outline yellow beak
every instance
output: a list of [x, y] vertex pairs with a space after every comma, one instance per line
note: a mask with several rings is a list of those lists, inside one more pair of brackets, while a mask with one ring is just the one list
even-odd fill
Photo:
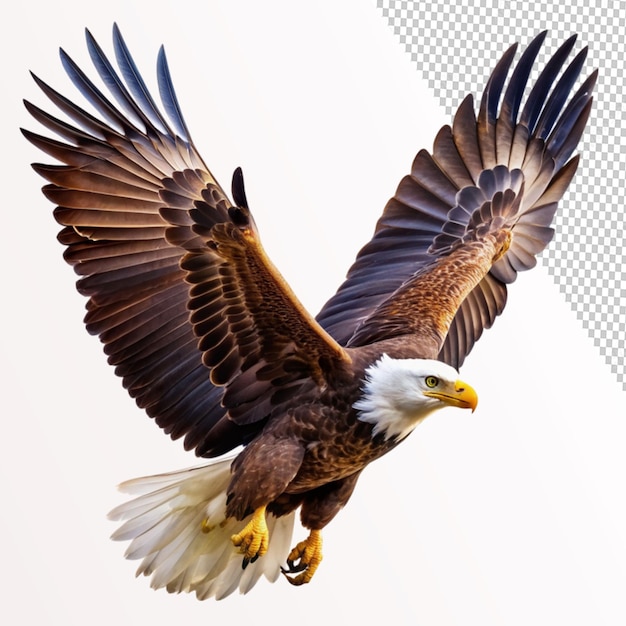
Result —
[[471, 408], [472, 412], [476, 409], [478, 402], [478, 397], [476, 391], [469, 385], [461, 380], [457, 380], [454, 385], [454, 389], [443, 391], [428, 391], [423, 394], [435, 398], [451, 406], [459, 408]]

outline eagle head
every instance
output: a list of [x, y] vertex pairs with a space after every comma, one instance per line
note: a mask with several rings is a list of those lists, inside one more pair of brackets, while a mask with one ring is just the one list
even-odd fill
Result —
[[436, 410], [448, 406], [476, 409], [478, 396], [472, 387], [458, 379], [458, 372], [450, 366], [439, 361], [427, 359], [396, 359], [385, 355], [367, 368], [360, 399], [352, 405], [358, 411], [360, 420], [374, 425], [373, 436], [383, 432], [385, 439], [392, 437], [404, 438], [425, 418]]

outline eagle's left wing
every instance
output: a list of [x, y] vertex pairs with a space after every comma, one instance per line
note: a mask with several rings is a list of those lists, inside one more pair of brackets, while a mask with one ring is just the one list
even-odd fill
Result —
[[[410, 175], [403, 178], [380, 218], [372, 240], [360, 251], [344, 282], [316, 318], [343, 345], [355, 346], [414, 332], [416, 319], [427, 315], [444, 301], [445, 292], [435, 293], [426, 269], [469, 241], [471, 232], [482, 229], [498, 213], [513, 236], [505, 256], [489, 266], [486, 275], [469, 291], [451, 320], [446, 322], [439, 358], [458, 368], [484, 329], [490, 327], [506, 305], [506, 285], [514, 281], [518, 272], [535, 266], [537, 255], [553, 237], [551, 222], [559, 201], [576, 170], [577, 157], [569, 159], [580, 138], [588, 118], [596, 71], [569, 97], [587, 56], [585, 48], [561, 71], [575, 43], [575, 36], [566, 41], [548, 62], [521, 106], [532, 67], [545, 37], [543, 32], [529, 44], [506, 82], [517, 47], [508, 48], [490, 76], [476, 116], [471, 95], [459, 106], [452, 127], [444, 126], [435, 139], [432, 153], [422, 149], [415, 158]], [[448, 269], [447, 282], [438, 288], [453, 288], [468, 277]]]

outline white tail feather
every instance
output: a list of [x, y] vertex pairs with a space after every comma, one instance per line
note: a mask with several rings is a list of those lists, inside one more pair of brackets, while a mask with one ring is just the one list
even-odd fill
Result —
[[279, 518], [269, 515], [267, 521], [270, 537], [268, 553], [243, 569], [241, 555], [231, 542], [231, 536], [239, 532], [250, 518], [240, 521], [225, 518], [226, 491], [230, 478], [231, 457], [196, 468], [131, 480], [120, 485], [121, 490], [137, 497], [113, 509], [108, 517], [125, 521], [113, 535], [111, 539], [131, 541], [125, 555], [128, 559], [143, 559], [136, 573], [152, 577], [150, 585], [154, 588], [165, 588], [172, 593], [195, 592], [200, 601], [212, 597], [220, 599], [238, 589], [242, 593], [247, 593], [263, 575], [272, 582], [277, 579], [289, 552], [294, 525], [295, 513]]

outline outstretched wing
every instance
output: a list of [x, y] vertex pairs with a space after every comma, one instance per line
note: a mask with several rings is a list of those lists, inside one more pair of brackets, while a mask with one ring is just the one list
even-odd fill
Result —
[[87, 30], [87, 44], [91, 58], [112, 99], [108, 98], [61, 49], [61, 61], [76, 87], [100, 115], [94, 117], [35, 77], [37, 84], [74, 125], [56, 118], [27, 102], [29, 112], [64, 142], [23, 131], [27, 139], [63, 165], [34, 165], [35, 170], [50, 182], [42, 191], [57, 206], [53, 215], [63, 227], [58, 238], [66, 246], [65, 257], [81, 277], [76, 286], [88, 299], [85, 322], [90, 333], [99, 335], [110, 362], [133, 398], [174, 439], [185, 435], [185, 447], [207, 457], [223, 453], [252, 438], [275, 408], [303, 385], [322, 383], [319, 363], [325, 359], [340, 361], [348, 357], [305, 311], [264, 254], [248, 210], [240, 171], [236, 171], [233, 182], [234, 207], [204, 164], [191, 139], [175, 95], [163, 49], [159, 53], [157, 71], [160, 94], [166, 115], [159, 110], [139, 73], [116, 25], [112, 33], [119, 74]]
[[415, 320], [430, 315], [433, 306], [440, 306], [445, 292], [434, 293], [433, 268], [446, 268], [446, 281], [439, 281], [437, 289], [458, 289], [467, 284], [468, 275], [453, 269], [441, 260], [475, 238], [475, 233], [501, 227], [511, 231], [510, 247], [504, 256], [487, 267], [487, 272], [467, 293], [441, 329], [444, 335], [438, 358], [458, 368], [486, 327], [490, 327], [506, 305], [507, 285], [515, 280], [517, 273], [535, 266], [536, 256], [554, 236], [550, 225], [559, 201], [575, 172], [578, 158], [569, 159], [582, 134], [591, 108], [591, 94], [597, 75], [594, 71], [570, 97], [587, 55], [585, 48], [562, 70], [575, 42], [575, 36], [566, 41], [548, 62], [521, 105], [533, 64], [546, 35], [542, 33], [529, 44], [506, 83], [517, 46], [509, 47], [489, 77], [476, 117], [472, 96], [467, 96], [458, 109], [452, 127], [446, 126], [437, 134], [432, 153], [422, 149], [415, 158], [410, 175], [403, 178], [380, 218], [372, 240], [360, 251], [343, 284], [316, 317], [322, 326], [343, 345], [355, 346], [415, 331]]

